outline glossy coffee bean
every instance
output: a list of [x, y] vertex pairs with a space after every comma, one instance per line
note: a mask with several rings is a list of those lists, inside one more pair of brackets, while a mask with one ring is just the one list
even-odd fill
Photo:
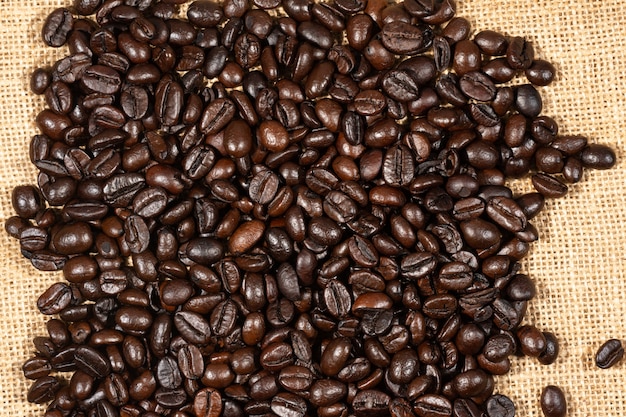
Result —
[[544, 387], [541, 392], [540, 403], [543, 414], [547, 417], [562, 417], [566, 415], [567, 411], [567, 406], [565, 396], [560, 388], [552, 385]]
[[610, 339], [603, 343], [598, 350], [595, 357], [595, 362], [598, 367], [605, 369], [609, 368], [615, 365], [620, 361], [624, 354], [624, 349], [623, 349], [621, 341], [617, 339]]

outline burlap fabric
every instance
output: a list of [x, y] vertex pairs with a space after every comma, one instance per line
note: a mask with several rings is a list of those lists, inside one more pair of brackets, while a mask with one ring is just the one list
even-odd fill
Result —
[[[626, 338], [626, 214], [626, 197], [623, 187], [626, 176], [626, 164], [622, 163], [626, 122], [626, 24], [626, 3], [622, 0], [458, 0], [458, 15], [469, 19], [476, 30], [491, 29], [531, 38], [539, 56], [556, 64], [559, 76], [553, 85], [542, 89], [545, 114], [553, 116], [559, 123], [561, 132], [587, 134], [591, 141], [609, 144], [617, 151], [619, 165], [611, 171], [587, 172], [582, 183], [571, 187], [568, 197], [547, 203], [547, 208], [534, 222], [540, 232], [540, 241], [534, 245], [522, 268], [536, 280], [539, 295], [530, 305], [526, 321], [556, 333], [561, 343], [561, 354], [555, 365], [543, 366], [533, 359], [515, 359], [510, 375], [498, 378], [496, 390], [514, 399], [521, 417], [541, 416], [538, 397], [544, 385], [554, 384], [564, 388], [568, 401], [568, 414], [572, 416], [616, 417], [626, 415], [626, 361], [609, 371], [596, 368], [592, 359], [597, 348], [607, 338]], [[36, 66], [53, 63], [64, 51], [45, 48], [40, 39], [40, 27], [49, 11], [72, 2], [68, 0], [0, 0], [0, 217], [2, 221], [12, 214], [10, 192], [15, 185], [34, 182], [37, 175], [28, 158], [29, 139], [36, 131], [33, 120], [44, 101], [28, 92], [29, 74]], [[0, 416], [41, 416], [44, 408], [26, 403], [27, 382], [21, 374], [21, 363], [33, 352], [32, 337], [45, 334], [44, 320], [35, 307], [36, 298], [47, 286], [59, 279], [59, 275], [39, 273], [19, 254], [19, 243], [0, 232]], [[523, 181], [515, 185], [518, 189], [529, 189]]]

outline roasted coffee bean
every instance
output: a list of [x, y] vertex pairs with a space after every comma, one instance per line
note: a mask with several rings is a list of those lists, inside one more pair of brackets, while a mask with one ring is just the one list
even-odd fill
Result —
[[506, 53], [506, 59], [511, 68], [518, 70], [523, 69], [528, 69], [532, 64], [534, 57], [534, 49], [531, 43], [522, 37], [515, 37], [510, 40]]
[[322, 355], [321, 366], [321, 370], [326, 376], [336, 376], [346, 363], [349, 357], [352, 346], [351, 342], [346, 338], [338, 338], [331, 341], [326, 347]]
[[343, 318], [350, 312], [352, 305], [352, 300], [350, 294], [345, 286], [339, 280], [331, 280], [324, 290], [324, 297], [325, 303], [331, 315], [332, 315], [338, 318]]
[[381, 40], [385, 48], [394, 53], [399, 54], [404, 54], [409, 55], [414, 54], [428, 47], [432, 41], [432, 33], [429, 27], [414, 26], [404, 22], [396, 21], [385, 24], [382, 28], [382, 33]]
[[560, 388], [552, 385], [548, 385], [542, 390], [540, 398], [540, 403], [543, 414], [547, 417], [562, 417], [566, 415], [567, 411], [567, 406], [565, 396]]
[[57, 314], [69, 306], [73, 298], [72, 289], [64, 283], [55, 283], [46, 290], [37, 300], [37, 306], [42, 314], [50, 315]]
[[479, 69], [481, 64], [480, 57], [480, 51], [476, 43], [470, 40], [463, 40], [455, 45], [453, 61], [453, 68], [457, 74], [462, 75]]
[[58, 378], [51, 376], [46, 376], [37, 379], [30, 387], [27, 394], [27, 400], [30, 402], [40, 404], [48, 402], [54, 399], [56, 393], [61, 387], [61, 382]]
[[518, 111], [525, 116], [530, 117], [536, 117], [541, 113], [543, 104], [541, 97], [536, 89], [531, 84], [525, 84], [517, 87], [515, 91], [515, 105]]
[[352, 406], [357, 416], [375, 416], [387, 414], [391, 398], [384, 392], [376, 390], [364, 390], [358, 392], [352, 401]]
[[213, 388], [203, 388], [196, 393], [193, 403], [193, 412], [198, 417], [217, 417], [221, 415], [224, 408], [221, 395], [219, 391]]
[[503, 35], [497, 32], [490, 30], [484, 30], [474, 35], [474, 41], [479, 47], [483, 53], [488, 55], [495, 56], [503, 55], [506, 51], [508, 47], [508, 43], [507, 38]]
[[74, 19], [70, 11], [64, 8], [59, 8], [48, 15], [42, 29], [42, 38], [47, 45], [53, 47], [62, 47], [67, 41], [68, 36], [73, 26]]
[[356, 112], [364, 116], [370, 116], [380, 114], [386, 106], [385, 98], [383, 94], [376, 90], [365, 90], [358, 93], [354, 100], [355, 108]]
[[48, 359], [42, 357], [34, 356], [28, 360], [23, 364], [22, 369], [23, 373], [26, 378], [35, 380], [44, 377], [48, 376], [51, 371], [52, 371], [52, 367]]
[[559, 344], [558, 340], [554, 334], [550, 332], [543, 332], [544, 336], [546, 340], [546, 346], [543, 352], [538, 356], [538, 360], [541, 364], [546, 365], [551, 364], [555, 362], [558, 356], [559, 352]]
[[499, 394], [490, 396], [486, 403], [486, 409], [488, 417], [514, 417], [516, 412], [515, 406], [511, 400], [507, 396]]
[[608, 169], [614, 166], [616, 161], [616, 158], [613, 150], [604, 145], [592, 144], [583, 149], [581, 156], [581, 161], [584, 167], [596, 169]]
[[556, 74], [556, 70], [554, 66], [550, 63], [544, 60], [536, 59], [532, 63], [529, 67], [525, 69], [525, 74], [529, 82], [535, 85], [540, 86], [545, 86], [550, 84], [554, 79]]
[[432, 416], [437, 417], [452, 416], [452, 405], [448, 399], [443, 396], [432, 394], [426, 394], [417, 398], [414, 403], [414, 412], [420, 417], [428, 417]]
[[543, 333], [533, 326], [521, 326], [516, 333], [520, 343], [521, 351], [526, 355], [536, 357], [540, 355], [546, 348], [546, 341]]
[[111, 367], [109, 360], [96, 349], [86, 346], [78, 346], [76, 349], [74, 354], [76, 365], [82, 371], [94, 377], [101, 378], [105, 377], [110, 373]]
[[174, 317], [174, 324], [176, 328], [180, 333], [183, 338], [189, 342], [202, 346], [208, 343], [211, 334], [209, 325], [205, 319], [200, 315], [196, 313], [180, 311]]
[[293, 355], [293, 350], [291, 346], [285, 343], [273, 343], [264, 348], [261, 353], [259, 360], [262, 367], [269, 371], [278, 371], [292, 364], [294, 360]]
[[39, 95], [44, 93], [52, 81], [52, 77], [51, 72], [43, 68], [37, 68], [32, 72], [30, 80], [30, 88], [32, 92]]
[[415, 168], [411, 151], [408, 147], [401, 145], [388, 149], [385, 155], [383, 165], [383, 178], [388, 184], [397, 186], [406, 185], [412, 181], [414, 177], [414, 172]]
[[342, 400], [347, 394], [347, 388], [346, 384], [340, 382], [332, 379], [322, 379], [317, 381], [311, 386], [309, 400], [312, 405], [318, 407], [329, 406]]
[[278, 417], [304, 417], [307, 410], [307, 406], [305, 400], [295, 394], [289, 393], [280, 393], [271, 400], [271, 409]]
[[620, 361], [624, 355], [624, 350], [622, 346], [622, 342], [617, 339], [610, 339], [602, 344], [598, 350], [595, 357], [595, 361], [596, 365], [600, 368], [605, 369], [612, 367]]
[[533, 185], [537, 191], [546, 197], [551, 198], [557, 198], [562, 197], [568, 193], [568, 187], [556, 178], [547, 174], [538, 173], [532, 176], [531, 178]]

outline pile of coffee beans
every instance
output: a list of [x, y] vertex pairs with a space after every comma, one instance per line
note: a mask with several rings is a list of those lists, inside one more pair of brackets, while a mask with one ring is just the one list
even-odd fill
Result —
[[[41, 33], [47, 46], [68, 46], [69, 54], [49, 67], [33, 71], [31, 90], [44, 95], [47, 107], [35, 118], [41, 133], [31, 139], [30, 158], [39, 171], [37, 185], [16, 187], [11, 198], [17, 215], [6, 220], [6, 228], [36, 269], [63, 272], [64, 281], [53, 284], [36, 301], [41, 313], [56, 316], [47, 322], [48, 336], [34, 338], [37, 353], [22, 366], [26, 377], [34, 380], [27, 400], [49, 404], [45, 417], [223, 416], [336, 417], [513, 417], [516, 409], [510, 399], [494, 392], [494, 376], [508, 373], [514, 355], [534, 356], [543, 364], [553, 363], [559, 351], [556, 336], [522, 323], [528, 302], [537, 293], [531, 278], [521, 273], [519, 263], [539, 234], [530, 221], [550, 198], [565, 196], [569, 184], [582, 180], [584, 168], [608, 169], [616, 163], [614, 151], [580, 136], [559, 135], [557, 123], [543, 113], [539, 87], [549, 84], [556, 74], [553, 65], [536, 57], [530, 41], [487, 30], [473, 34], [468, 20], [455, 16], [455, 0], [408, 0], [396, 4], [381, 0], [225, 0], [220, 3], [208, 0], [75, 0], [72, 8], [58, 8], [48, 16]], [[530, 178], [536, 192], [513, 196], [506, 179]], [[562, 416], [554, 389], [544, 394], [549, 416]]]

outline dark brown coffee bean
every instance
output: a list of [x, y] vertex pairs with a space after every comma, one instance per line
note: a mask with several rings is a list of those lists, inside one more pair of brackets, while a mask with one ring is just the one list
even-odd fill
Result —
[[182, 86], [169, 77], [166, 77], [161, 79], [157, 86], [155, 94], [155, 112], [161, 123], [166, 126], [172, 126], [177, 123], [184, 103], [183, 90]]
[[419, 52], [430, 45], [432, 41], [432, 33], [430, 27], [421, 27], [398, 21], [394, 21], [386, 24], [382, 27], [382, 33], [381, 40], [384, 46], [390, 51], [397, 54], [403, 54], [410, 55]]
[[38, 356], [34, 356], [26, 361], [23, 365], [22, 368], [23, 373], [26, 378], [35, 380], [44, 377], [48, 376], [51, 371], [52, 371], [52, 367], [48, 359]]
[[452, 405], [448, 399], [442, 396], [433, 394], [426, 394], [417, 398], [414, 403], [414, 412], [420, 417], [448, 417], [452, 415]]
[[51, 315], [60, 313], [64, 309], [69, 306], [72, 301], [72, 290], [66, 283], [55, 283], [48, 288], [37, 300], [37, 306], [42, 314]]
[[187, 16], [190, 22], [194, 24], [195, 26], [204, 28], [209, 27], [213, 27], [220, 23], [224, 16], [223, 10], [217, 3], [210, 1], [193, 1], [191, 4], [187, 12]]
[[543, 332], [544, 336], [546, 340], [546, 347], [544, 351], [538, 356], [538, 360], [541, 364], [545, 365], [549, 365], [555, 362], [558, 356], [559, 352], [559, 344], [558, 340], [554, 334], [550, 332]]
[[523, 69], [528, 69], [532, 64], [534, 57], [534, 49], [531, 43], [522, 37], [515, 37], [510, 40], [506, 53], [506, 58], [511, 68], [518, 70]]
[[614, 166], [616, 162], [616, 158], [613, 150], [604, 145], [592, 144], [583, 149], [581, 156], [581, 161], [584, 167], [596, 169], [608, 169]]
[[521, 231], [526, 228], [527, 222], [526, 217], [522, 210], [514, 200], [504, 197], [494, 197], [488, 201], [486, 208], [487, 215], [497, 224], [508, 231], [515, 232]]
[[193, 412], [198, 417], [218, 417], [221, 415], [224, 408], [221, 395], [219, 391], [213, 388], [203, 388], [196, 393], [193, 403]]
[[477, 249], [486, 249], [500, 244], [501, 234], [495, 225], [489, 222], [488, 222], [478, 218], [462, 222], [460, 225], [461, 230], [465, 239], [470, 246]]
[[95, 349], [87, 346], [80, 346], [76, 348], [74, 355], [77, 368], [90, 375], [98, 378], [102, 378], [108, 375], [111, 369], [110, 364], [107, 358]]
[[226, 98], [218, 98], [207, 105], [201, 117], [199, 126], [202, 132], [206, 134], [213, 134], [218, 132], [230, 122], [234, 116], [236, 108], [233, 102]]
[[262, 367], [267, 370], [272, 372], [279, 371], [292, 364], [294, 360], [293, 355], [293, 350], [291, 346], [285, 343], [273, 343], [264, 348], [261, 353], [259, 360]]
[[248, 192], [252, 200], [260, 204], [268, 204], [275, 196], [279, 186], [279, 179], [274, 173], [268, 170], [265, 170], [254, 176], [250, 183], [250, 186]]
[[52, 77], [51, 72], [43, 68], [36, 68], [31, 75], [30, 82], [30, 88], [32, 92], [39, 95], [44, 93], [52, 81]]
[[307, 410], [307, 406], [305, 400], [295, 394], [289, 393], [280, 393], [273, 398], [271, 402], [271, 409], [278, 417], [304, 417]]
[[33, 403], [42, 404], [53, 400], [57, 392], [61, 387], [61, 382], [55, 377], [49, 376], [38, 378], [30, 387], [27, 394], [27, 400]]
[[531, 178], [533, 185], [537, 191], [546, 197], [551, 198], [557, 198], [562, 197], [567, 194], [568, 190], [567, 186], [560, 181], [556, 178], [547, 174], [538, 173], [532, 176]]
[[352, 406], [355, 412], [356, 416], [375, 416], [384, 415], [388, 413], [389, 402], [392, 400], [388, 395], [381, 391], [375, 390], [364, 390], [358, 392], [352, 401]]
[[541, 86], [545, 86], [550, 84], [554, 79], [556, 74], [556, 70], [554, 66], [550, 63], [544, 60], [536, 59], [532, 63], [529, 67], [525, 69], [525, 74], [529, 82], [530, 82], [534, 85]]
[[388, 184], [397, 186], [406, 185], [413, 180], [415, 168], [414, 166], [412, 153], [408, 147], [401, 145], [388, 149], [385, 155], [383, 163], [383, 178]]
[[376, 90], [364, 90], [357, 94], [355, 98], [355, 110], [360, 114], [365, 116], [369, 116], [373, 115], [378, 114], [383, 111], [386, 105], [385, 98], [383, 94]]
[[480, 72], [476, 71], [465, 73], [459, 80], [459, 88], [467, 97], [480, 101], [489, 101], [496, 97], [495, 96], [497, 91], [495, 86], [489, 78]]
[[542, 390], [540, 398], [541, 409], [546, 417], [564, 417], [567, 412], [567, 406], [565, 396], [560, 388], [552, 385], [548, 385]]
[[67, 41], [68, 36], [73, 26], [74, 19], [70, 11], [64, 8], [59, 8], [49, 14], [44, 23], [42, 30], [42, 38], [47, 45], [53, 47], [62, 47]]
[[516, 412], [515, 406], [511, 400], [506, 396], [499, 394], [495, 394], [488, 398], [486, 405], [487, 413], [489, 417], [514, 417]]
[[417, 83], [409, 71], [397, 70], [391, 70], [386, 73], [382, 80], [382, 87], [387, 95], [395, 100], [405, 102], [415, 100], [419, 97], [419, 88]]
[[203, 317], [196, 313], [180, 311], [174, 317], [174, 324], [176, 328], [180, 333], [183, 338], [189, 342], [202, 346], [207, 344], [211, 335], [210, 327], [206, 320]]
[[595, 357], [595, 362], [597, 366], [603, 369], [609, 368], [615, 365], [620, 361], [624, 354], [624, 349], [623, 349], [621, 341], [617, 339], [610, 339], [602, 344], [598, 350]]
[[471, 71], [475, 71], [479, 69], [481, 64], [480, 51], [477, 44], [470, 40], [463, 40], [455, 45], [453, 61], [453, 68], [457, 74], [462, 75]]
[[497, 32], [490, 30], [485, 30], [478, 33], [474, 36], [474, 42], [478, 45], [482, 52], [488, 55], [495, 56], [504, 55], [508, 47], [508, 42], [505, 36]]

